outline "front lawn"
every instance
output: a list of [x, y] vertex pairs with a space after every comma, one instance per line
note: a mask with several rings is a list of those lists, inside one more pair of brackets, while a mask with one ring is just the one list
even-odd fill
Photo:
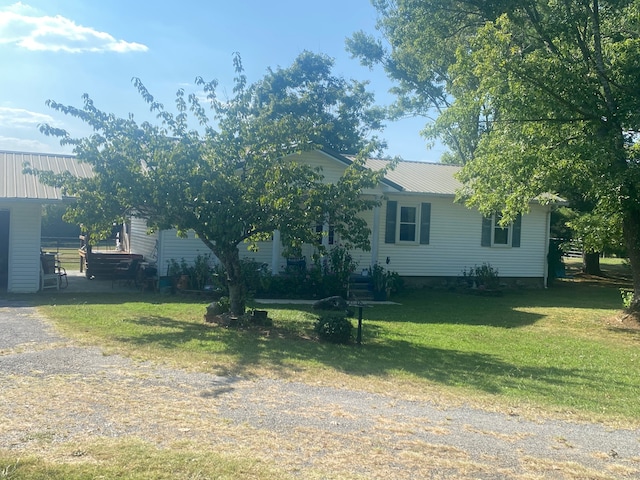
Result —
[[364, 309], [363, 346], [319, 343], [312, 328], [317, 314], [308, 307], [296, 305], [259, 305], [267, 310], [275, 325], [244, 330], [206, 326], [202, 320], [207, 302], [200, 297], [167, 296], [146, 294], [126, 296], [39, 296], [42, 312], [54, 320], [61, 330], [84, 343], [102, 345], [108, 353], [118, 353], [138, 359], [165, 362], [175, 366], [226, 375], [260, 375], [354, 387], [420, 398], [443, 398], [498, 408], [558, 412], [586, 418], [640, 422], [640, 378], [638, 374], [640, 331], [618, 321], [621, 299], [616, 282], [565, 280], [548, 290], [520, 290], [498, 297], [485, 297], [438, 290], [412, 291], [394, 299], [401, 305], [382, 305]]

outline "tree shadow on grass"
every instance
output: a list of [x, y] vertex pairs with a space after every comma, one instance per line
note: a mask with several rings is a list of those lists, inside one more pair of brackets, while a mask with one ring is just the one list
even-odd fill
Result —
[[544, 315], [517, 310], [522, 304], [524, 295], [516, 294], [510, 297], [478, 297], [473, 295], [444, 291], [428, 291], [424, 292], [409, 292], [397, 299], [399, 305], [378, 305], [365, 310], [366, 319], [397, 323], [426, 324], [479, 325], [510, 329], [531, 325], [542, 319]]
[[563, 282], [550, 289], [535, 289], [509, 290], [500, 297], [487, 297], [445, 290], [431, 289], [409, 291], [392, 299], [402, 306], [377, 305], [365, 312], [371, 319], [394, 322], [408, 322], [426, 324], [452, 324], [481, 325], [505, 328], [515, 328], [531, 325], [544, 318], [545, 314], [539, 314], [523, 311], [527, 309], [566, 308], [579, 310], [584, 309], [622, 309], [622, 304], [619, 289], [609, 285], [569, 282]]
[[[205, 325], [174, 320], [169, 317], [149, 317], [125, 320], [145, 328], [152, 327], [155, 331], [129, 337], [118, 337], [119, 342], [141, 346], [154, 346], [164, 349], [180, 349], [193, 342], [198, 342], [198, 352], [207, 353], [207, 342], [211, 345], [212, 365], [215, 365], [215, 352], [233, 357], [232, 365], [225, 364], [223, 375], [232, 376], [251, 376], [257, 367], [267, 368], [282, 378], [287, 378], [300, 368], [300, 361], [318, 363], [345, 374], [363, 377], [382, 377], [403, 372], [411, 376], [446, 386], [464, 387], [490, 394], [498, 395], [510, 390], [522, 389], [534, 392], [536, 397], [559, 398], [568, 388], [572, 393], [572, 402], [585, 403], [602, 388], [599, 376], [587, 368], [532, 366], [516, 365], [490, 354], [418, 345], [406, 340], [380, 339], [379, 325], [366, 325], [367, 338], [376, 339], [361, 346], [328, 344], [294, 335], [284, 330], [213, 328]], [[618, 388], [639, 388], [621, 382]]]

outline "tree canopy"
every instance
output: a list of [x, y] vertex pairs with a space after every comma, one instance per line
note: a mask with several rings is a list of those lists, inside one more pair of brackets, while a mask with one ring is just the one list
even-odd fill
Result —
[[[362, 83], [331, 75], [332, 59], [304, 51], [290, 67], [271, 70], [259, 81], [248, 85], [239, 55], [234, 55], [235, 79], [231, 98], [219, 98], [217, 81], [195, 80], [205, 94], [187, 94], [180, 88], [175, 97], [175, 113], [171, 113], [150, 93], [139, 78], [132, 81], [159, 121], [137, 123], [132, 115], [124, 119], [99, 110], [88, 95], [84, 95], [84, 106], [79, 108], [48, 101], [51, 108], [80, 119], [93, 128], [94, 134], [75, 139], [66, 131], [44, 125], [40, 128], [45, 134], [59, 136], [63, 144], [72, 144], [79, 161], [91, 163], [95, 176], [90, 179], [76, 179], [69, 175], [56, 177], [40, 172], [44, 180], [62, 185], [77, 201], [67, 217], [83, 223], [95, 237], [109, 232], [113, 222], [131, 214], [147, 219], [152, 229], [176, 228], [181, 234], [192, 229], [225, 267], [230, 293], [231, 313], [240, 315], [244, 310], [244, 293], [239, 260], [239, 246], [270, 238], [273, 231], [279, 230], [284, 243], [294, 246], [316, 241], [315, 225], [330, 222], [346, 244], [368, 249], [368, 228], [358, 212], [374, 207], [374, 201], [361, 197], [361, 190], [376, 183], [382, 174], [362, 168], [363, 157], [385, 147], [373, 133], [381, 129], [384, 112], [373, 106], [373, 96]], [[297, 161], [298, 152], [326, 146], [338, 152], [360, 155], [336, 184], [324, 183], [322, 172]], [[209, 113], [203, 104], [203, 96], [211, 108]]]
[[484, 2], [469, 0], [373, 0], [380, 15], [378, 27], [388, 46], [379, 39], [360, 32], [350, 40], [350, 50], [366, 64], [383, 63], [390, 76], [398, 81], [399, 108], [419, 113], [435, 106], [441, 113], [436, 122], [427, 127], [427, 133], [441, 136], [452, 149], [455, 162], [466, 164], [460, 177], [465, 183], [464, 200], [486, 213], [501, 211], [506, 222], [514, 218], [517, 212], [526, 211], [532, 198], [543, 200], [545, 192], [578, 194], [597, 211], [620, 218], [632, 266], [635, 294], [631, 309], [640, 310], [640, 161], [638, 139], [640, 128], [640, 0], [496, 0]]

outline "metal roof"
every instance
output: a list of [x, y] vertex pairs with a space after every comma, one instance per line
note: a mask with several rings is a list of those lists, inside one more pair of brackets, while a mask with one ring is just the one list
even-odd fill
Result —
[[19, 200], [59, 201], [63, 199], [63, 195], [61, 189], [42, 184], [35, 175], [22, 173], [26, 162], [35, 169], [58, 173], [69, 172], [75, 176], [82, 178], [89, 178], [92, 174], [90, 166], [79, 162], [74, 156], [65, 155], [17, 152], [7, 151], [0, 151], [0, 199]]
[[[463, 186], [454, 176], [462, 168], [458, 166], [424, 162], [404, 161], [398, 161], [394, 169], [387, 172], [386, 179], [400, 186], [404, 192], [433, 194], [438, 195], [455, 195], [457, 190]], [[377, 159], [367, 159], [366, 166], [374, 170], [378, 170], [383, 168], [389, 164], [389, 161]]]
[[[57, 201], [62, 200], [63, 196], [60, 189], [44, 185], [38, 181], [36, 176], [23, 173], [24, 164], [28, 163], [32, 168], [59, 173], [67, 171], [77, 177], [84, 178], [90, 177], [92, 173], [90, 165], [85, 163], [80, 163], [75, 157], [70, 155], [31, 153], [4, 151], [0, 151], [0, 199], [27, 199], [49, 201]], [[404, 192], [453, 196], [462, 185], [453, 175], [462, 167], [442, 164], [423, 162], [399, 161], [393, 170], [389, 171], [385, 178], [387, 185]], [[388, 165], [389, 160], [373, 159], [366, 159], [366, 166], [374, 170], [381, 169]], [[348, 156], [333, 155], [339, 157], [351, 160]]]

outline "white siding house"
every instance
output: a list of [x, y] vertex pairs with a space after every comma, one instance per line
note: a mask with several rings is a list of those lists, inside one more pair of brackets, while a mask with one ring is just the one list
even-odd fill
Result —
[[[371, 252], [356, 251], [352, 254], [359, 264], [358, 271], [377, 263], [397, 272], [412, 284], [431, 283], [460, 276], [463, 270], [486, 263], [498, 270], [501, 278], [517, 280], [540, 286], [546, 285], [550, 215], [551, 207], [532, 202], [529, 212], [512, 225], [501, 229], [494, 218], [486, 219], [477, 211], [454, 202], [455, 193], [461, 186], [454, 176], [460, 167], [420, 162], [401, 161], [376, 188], [363, 193], [381, 200], [380, 207], [362, 213], [371, 230]], [[199, 254], [210, 253], [205, 245], [193, 235], [186, 239], [177, 238], [175, 231], [163, 231], [149, 236], [146, 232], [146, 224], [138, 219], [131, 219], [130, 248], [132, 253], [140, 253], [149, 259], [155, 258], [161, 275], [165, 274], [169, 259], [192, 261]], [[347, 157], [326, 151], [317, 150], [291, 158], [321, 169], [326, 181], [333, 182], [339, 178], [351, 160]], [[278, 231], [274, 233], [274, 241], [260, 244], [258, 253], [241, 250], [245, 256], [269, 265], [274, 273], [282, 272], [286, 265], [286, 258], [282, 257]], [[386, 162], [382, 160], [368, 160], [367, 167], [380, 170]], [[303, 253], [309, 261], [313, 252], [313, 246], [303, 247]], [[324, 242], [339, 243], [339, 238], [324, 236]]]
[[42, 170], [49, 170], [57, 173], [68, 171], [79, 177], [85, 178], [91, 174], [88, 166], [79, 164], [73, 156], [0, 151], [0, 289], [13, 293], [32, 293], [38, 291], [40, 284], [40, 243], [42, 206], [46, 204], [61, 203], [65, 200], [60, 189], [46, 186], [40, 183], [35, 176], [23, 173], [24, 163], [28, 162], [32, 167]]

